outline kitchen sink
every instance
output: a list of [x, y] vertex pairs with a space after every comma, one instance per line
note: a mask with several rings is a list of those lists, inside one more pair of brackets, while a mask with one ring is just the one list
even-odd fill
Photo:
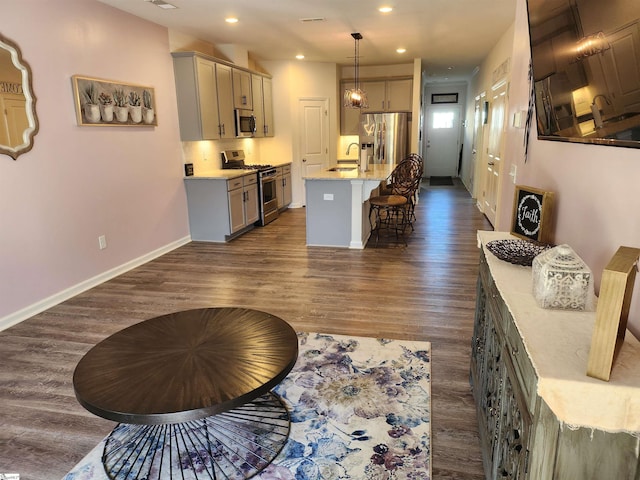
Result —
[[607, 124], [621, 121], [636, 116], [640, 114], [640, 112], [627, 112], [617, 116], [609, 118], [603, 121], [603, 124]]
[[335, 167], [331, 168], [327, 171], [336, 172], [346, 172], [353, 171], [357, 169], [357, 167]]

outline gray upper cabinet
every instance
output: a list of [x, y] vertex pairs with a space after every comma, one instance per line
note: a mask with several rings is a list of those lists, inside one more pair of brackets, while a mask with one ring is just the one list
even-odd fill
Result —
[[270, 137], [274, 136], [273, 119], [272, 90], [272, 82], [271, 78], [257, 74], [252, 74], [252, 86], [253, 108], [254, 115], [256, 119], [256, 137]]
[[218, 107], [220, 123], [219, 128], [221, 139], [226, 139], [235, 138], [234, 111], [233, 89], [232, 68], [226, 65], [216, 63], [216, 74]]
[[367, 93], [369, 104], [369, 110], [373, 112], [399, 112], [403, 111], [412, 112], [412, 87], [413, 83], [412, 79], [389, 79], [387, 80], [364, 80], [362, 83], [362, 89]]
[[250, 73], [246, 71], [233, 68], [233, 89], [234, 107], [240, 109], [253, 110], [252, 88], [252, 77]]
[[193, 55], [185, 56], [174, 56], [174, 67], [181, 139], [185, 141], [208, 140], [220, 139], [218, 105], [218, 95], [216, 79], [216, 63]]
[[263, 97], [264, 119], [264, 131], [266, 137], [273, 137], [275, 133], [274, 120], [273, 108], [272, 85], [272, 79], [267, 77], [263, 77], [262, 86], [263, 84]]
[[173, 52], [173, 59], [181, 138], [184, 141], [228, 139], [235, 138], [235, 121], [234, 112], [236, 108], [253, 110], [257, 120], [257, 137], [273, 136], [272, 79], [266, 76], [249, 72], [195, 52]]
[[256, 130], [255, 137], [265, 137], [264, 107], [263, 90], [263, 77], [256, 74], [251, 74], [252, 85], [253, 111], [256, 121]]
[[[640, 380], [634, 373], [608, 382], [600, 382], [586, 376], [586, 357], [581, 359], [583, 347], [589, 343], [594, 312], [569, 312], [537, 308], [533, 295], [522, 294], [531, 291], [531, 270], [500, 261], [484, 248], [485, 242], [500, 237], [498, 232], [481, 232], [480, 237], [483, 244], [477, 288], [477, 299], [471, 358], [471, 376], [472, 390], [476, 403], [486, 479], [551, 480], [565, 480], [640, 479], [639, 449], [640, 442], [635, 415], [629, 415], [630, 404], [640, 393]], [[640, 359], [631, 344], [619, 362], [637, 365]], [[606, 409], [598, 407], [605, 397]], [[562, 336], [562, 342], [553, 340]]]
[[[362, 80], [360, 87], [366, 92], [369, 106], [369, 109], [362, 109], [341, 107], [340, 129], [341, 135], [359, 135], [359, 130], [360, 114], [372, 112], [412, 112], [412, 96], [413, 80], [410, 78], [396, 78], [398, 79]], [[341, 95], [347, 88], [353, 88], [353, 80], [341, 81]]]

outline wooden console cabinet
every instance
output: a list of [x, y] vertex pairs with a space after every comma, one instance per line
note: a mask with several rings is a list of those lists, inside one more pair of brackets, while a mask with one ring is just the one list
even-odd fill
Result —
[[480, 270], [477, 286], [477, 301], [472, 346], [470, 379], [476, 403], [486, 479], [542, 480], [640, 480], [640, 343], [628, 332], [609, 383], [586, 376], [586, 370], [591, 336], [596, 312], [573, 312], [543, 309], [537, 306], [531, 290], [531, 269], [500, 261], [484, 247], [489, 240], [509, 238], [509, 234], [497, 232], [478, 232], [481, 249]]

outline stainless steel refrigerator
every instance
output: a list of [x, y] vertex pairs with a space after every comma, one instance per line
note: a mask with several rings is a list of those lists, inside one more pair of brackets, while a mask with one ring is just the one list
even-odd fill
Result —
[[407, 156], [409, 148], [409, 138], [408, 113], [361, 113], [359, 138], [361, 150], [360, 160], [368, 165], [373, 164], [382, 164], [395, 165]]

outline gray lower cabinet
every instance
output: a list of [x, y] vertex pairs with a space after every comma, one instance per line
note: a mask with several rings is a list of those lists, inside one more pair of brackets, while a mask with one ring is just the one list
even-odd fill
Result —
[[277, 205], [279, 210], [283, 210], [289, 207], [292, 200], [292, 186], [291, 165], [287, 164], [277, 168], [276, 187]]
[[188, 206], [189, 223], [192, 240], [197, 241], [226, 242], [253, 228], [254, 224], [259, 218], [258, 189], [256, 173], [234, 178], [235, 179], [192, 177], [185, 178]]
[[477, 299], [472, 346], [470, 379], [476, 404], [485, 475], [486, 479], [540, 480], [640, 480], [640, 466], [638, 453], [639, 441], [637, 432], [607, 432], [587, 426], [569, 426], [563, 424], [536, 390], [537, 375], [514, 320], [497, 287], [482, 248], [477, 286]]
[[252, 226], [259, 218], [257, 177], [254, 173], [234, 180], [227, 181], [228, 195], [228, 204], [231, 234], [238, 232], [248, 226]]

